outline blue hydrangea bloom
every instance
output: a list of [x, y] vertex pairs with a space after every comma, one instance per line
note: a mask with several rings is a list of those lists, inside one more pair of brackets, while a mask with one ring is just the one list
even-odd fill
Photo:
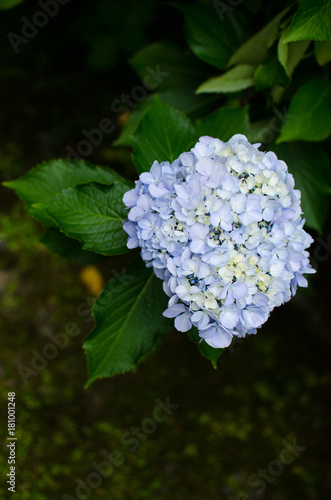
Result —
[[294, 189], [294, 181], [285, 164], [272, 152], [260, 152], [257, 144], [251, 145], [243, 135], [235, 135], [227, 142], [205, 136], [189, 151], [182, 154], [172, 163], [155, 161], [149, 172], [142, 173], [134, 188], [123, 196], [124, 203], [130, 209], [123, 227], [129, 236], [128, 248], [141, 247], [141, 255], [147, 266], [152, 266], [156, 275], [163, 280], [164, 291], [170, 298], [167, 310], [163, 313], [166, 317], [175, 318], [175, 327], [180, 331], [188, 331], [193, 325], [198, 328], [200, 337], [214, 348], [225, 348], [231, 343], [233, 336], [240, 337], [254, 333], [267, 319], [274, 308], [289, 300], [296, 292], [297, 286], [308, 286], [303, 274], [315, 272], [310, 265], [307, 249], [313, 240], [303, 229], [304, 222], [300, 205], [300, 191]]

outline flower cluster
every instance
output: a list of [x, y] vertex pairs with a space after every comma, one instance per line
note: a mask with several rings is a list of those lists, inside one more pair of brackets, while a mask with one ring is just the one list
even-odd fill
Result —
[[251, 145], [243, 135], [235, 135], [227, 143], [205, 136], [190, 151], [182, 154], [172, 163], [155, 161], [149, 172], [142, 173], [134, 189], [124, 194], [124, 202], [130, 210], [123, 229], [129, 234], [128, 248], [141, 247], [141, 256], [148, 266], [152, 266], [156, 275], [163, 280], [164, 291], [170, 298], [165, 316], [175, 318], [175, 326], [180, 331], [188, 331], [193, 325], [198, 328], [200, 337], [215, 349], [227, 347], [234, 336], [240, 337], [254, 333], [267, 319], [273, 308], [287, 301], [295, 294], [297, 286], [308, 286], [303, 274], [314, 272], [309, 263], [308, 248], [313, 239], [303, 230], [304, 221], [301, 217], [300, 191], [294, 189], [294, 181], [285, 164], [272, 152], [260, 152], [257, 144]]

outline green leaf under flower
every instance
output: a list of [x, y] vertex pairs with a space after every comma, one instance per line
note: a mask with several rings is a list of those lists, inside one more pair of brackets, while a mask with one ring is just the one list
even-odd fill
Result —
[[223, 349], [217, 349], [210, 346], [200, 337], [197, 328], [193, 327], [189, 330], [188, 334], [190, 339], [195, 342], [198, 346], [201, 354], [208, 359], [209, 359], [215, 369], [217, 368], [217, 364], [219, 356], [223, 353]]
[[161, 315], [167, 306], [168, 297], [164, 293], [161, 280], [156, 277], [152, 269], [146, 267], [140, 258], [132, 264], [129, 268], [111, 280], [97, 299], [92, 311], [96, 324], [95, 328], [83, 343], [88, 359], [89, 377], [87, 387], [97, 378], [113, 376], [133, 369], [160, 345], [171, 328], [171, 321]]

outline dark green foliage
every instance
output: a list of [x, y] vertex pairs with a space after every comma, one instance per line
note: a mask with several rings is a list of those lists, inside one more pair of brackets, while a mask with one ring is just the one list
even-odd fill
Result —
[[[101, 0], [76, 17], [74, 33], [89, 48], [87, 58], [91, 67], [98, 71], [106, 71], [123, 53], [130, 56], [129, 63], [142, 82], [145, 98], [137, 99], [121, 116], [125, 126], [114, 145], [128, 148], [138, 173], [149, 171], [154, 161], [174, 161], [181, 153], [190, 149], [201, 135], [210, 135], [225, 141], [235, 134], [246, 134], [251, 141], [262, 140], [262, 148], [274, 150], [288, 165], [301, 192], [303, 214], [309, 227], [322, 233], [326, 218], [330, 194], [329, 162], [331, 127], [331, 89], [327, 66], [331, 59], [330, 48], [331, 30], [330, 17], [331, 1], [302, 0], [299, 7], [273, 2], [266, 5], [258, 0], [251, 0], [234, 6], [223, 2], [168, 3], [162, 7], [172, 13], [173, 21], [151, 44], [144, 46], [143, 28], [156, 7], [152, 0], [146, 0], [138, 5], [129, 4], [127, 17], [120, 23], [116, 17], [122, 8]], [[25, 201], [28, 212], [49, 229], [42, 241], [56, 252], [82, 264], [97, 262], [101, 256], [114, 256], [129, 252], [126, 246], [127, 236], [122, 226], [128, 213], [122, 201], [123, 194], [133, 186], [113, 170], [67, 159], [50, 161], [40, 165], [19, 179], [5, 183]], [[85, 343], [90, 373], [89, 383], [99, 377], [109, 376], [132, 369], [157, 347], [169, 329], [169, 322], [161, 316], [167, 301], [160, 281], [140, 262], [127, 270], [128, 280], [111, 279], [94, 308], [96, 327]], [[199, 344], [200, 351], [216, 365], [220, 350], [212, 349], [204, 341]], [[184, 36], [174, 39], [173, 32], [180, 21], [184, 24]], [[127, 159], [122, 149], [118, 155], [110, 148], [107, 158]], [[189, 335], [195, 342], [200, 339], [193, 329]], [[157, 83], [150, 85], [152, 73]], [[132, 56], [135, 43], [138, 52]], [[126, 163], [123, 170], [130, 171]]]

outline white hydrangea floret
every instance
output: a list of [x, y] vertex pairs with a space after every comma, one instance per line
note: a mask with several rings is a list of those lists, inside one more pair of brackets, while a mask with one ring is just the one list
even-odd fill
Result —
[[310, 265], [307, 249], [313, 240], [303, 229], [304, 222], [300, 205], [300, 191], [294, 189], [294, 181], [285, 164], [272, 152], [260, 152], [258, 143], [251, 145], [244, 135], [235, 135], [227, 142], [205, 136], [188, 152], [183, 153], [172, 163], [155, 161], [149, 172], [142, 173], [134, 188], [126, 193], [123, 199], [129, 211], [124, 227], [129, 236], [128, 248], [141, 247], [141, 255], [147, 266], [152, 266], [156, 275], [163, 280], [164, 291], [170, 298], [168, 308], [163, 315], [175, 319], [175, 327], [180, 331], [187, 331], [193, 326], [198, 328], [200, 337], [214, 348], [228, 347], [234, 336], [239, 337], [254, 333], [267, 319], [274, 308], [289, 300], [295, 294], [297, 286], [308, 286], [303, 274], [315, 272]]

